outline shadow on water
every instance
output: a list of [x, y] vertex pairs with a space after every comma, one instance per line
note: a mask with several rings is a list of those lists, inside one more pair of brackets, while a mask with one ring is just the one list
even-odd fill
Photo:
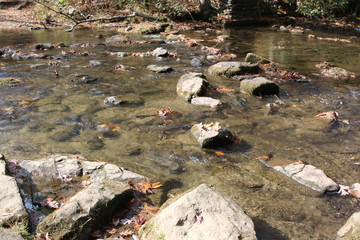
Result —
[[252, 219], [254, 223], [256, 234], [258, 240], [289, 240], [292, 238], [287, 237], [284, 233], [274, 228], [268, 223], [260, 218], [254, 217]]

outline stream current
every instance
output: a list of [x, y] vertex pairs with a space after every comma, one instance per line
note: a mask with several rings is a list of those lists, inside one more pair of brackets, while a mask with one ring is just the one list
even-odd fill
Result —
[[[207, 71], [208, 67], [219, 60], [207, 62], [201, 67], [191, 67], [190, 60], [207, 56], [197, 47], [190, 48], [181, 43], [166, 44], [156, 41], [149, 44], [134, 45], [73, 47], [40, 51], [35, 51], [33, 45], [37, 43], [95, 43], [105, 41], [94, 37], [100, 34], [110, 36], [117, 33], [109, 30], [93, 29], [79, 30], [69, 33], [61, 31], [0, 31], [0, 48], [25, 49], [60, 57], [61, 51], [92, 52], [89, 56], [63, 57], [60, 64], [48, 65], [52, 60], [24, 60], [0, 59], [0, 78], [10, 77], [22, 79], [25, 83], [14, 86], [0, 85], [0, 151], [9, 159], [35, 159], [58, 153], [80, 154], [89, 159], [110, 162], [157, 180], [163, 183], [162, 193], [157, 197], [157, 205], [163, 203], [167, 198], [203, 183], [211, 184], [221, 193], [237, 202], [253, 220], [259, 239], [336, 239], [336, 233], [352, 213], [360, 210], [359, 201], [352, 197], [335, 194], [320, 194], [263, 165], [256, 159], [264, 155], [273, 157], [269, 162], [273, 165], [280, 165], [302, 160], [321, 169], [331, 178], [343, 185], [350, 185], [360, 180], [360, 134], [360, 77], [350, 80], [343, 80], [321, 77], [315, 65], [325, 60], [360, 76], [360, 40], [356, 38], [347, 43], [309, 39], [306, 33], [301, 35], [275, 31], [269, 28], [228, 29], [220, 33], [214, 30], [204, 30], [184, 32], [189, 37], [204, 40], [203, 45], [220, 47], [224, 52], [237, 54], [239, 61], [250, 51], [274, 61], [279, 69], [299, 72], [311, 80], [307, 83], [289, 82], [285, 81], [278, 83], [281, 90], [279, 96], [259, 98], [239, 92], [239, 82], [228, 78], [210, 75]], [[176, 96], [176, 84], [181, 75], [190, 71], [205, 73], [212, 88], [209, 94], [223, 102], [223, 106], [216, 110], [190, 105]], [[201, 149], [190, 133], [191, 125], [199, 123], [217, 122], [226, 127], [241, 140], [239, 146], [215, 150], [225, 153], [217, 155], [215, 151]], [[173, 58], [156, 59], [155, 57], [109, 56], [104, 52], [142, 52], [151, 51], [159, 46], [179, 54], [180, 62]], [[344, 123], [334, 125], [316, 117], [319, 112], [337, 111]], [[95, 83], [83, 84], [68, 81], [70, 75], [76, 73], [87, 74], [98, 79]], [[107, 96], [125, 96], [131, 99], [129, 104], [110, 106], [103, 103]], [[151, 64], [172, 66], [174, 72], [160, 74], [151, 72], [145, 68]], [[279, 99], [287, 105], [274, 114], [270, 114], [265, 105]], [[161, 35], [129, 36], [131, 40], [145, 41], [164, 39]], [[167, 107], [176, 113], [170, 120], [157, 116], [157, 111]], [[112, 124], [117, 130], [106, 134], [98, 130], [100, 124]], [[231, 39], [218, 43], [211, 41], [221, 34], [229, 34]], [[222, 93], [214, 91], [215, 86], [233, 88], [236, 92]], [[308, 32], [317, 36], [335, 38], [350, 38], [319, 32]], [[127, 66], [127, 71], [114, 70], [117, 64]], [[101, 64], [93, 67], [89, 65], [89, 60], [98, 60]], [[54, 76], [55, 69], [60, 76]], [[34, 67], [38, 63], [45, 64]]]

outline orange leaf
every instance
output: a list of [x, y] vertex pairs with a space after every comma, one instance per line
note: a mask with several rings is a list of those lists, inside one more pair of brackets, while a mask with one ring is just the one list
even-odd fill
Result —
[[151, 183], [144, 181], [142, 181], [141, 184], [142, 185], [148, 189], [150, 189], [152, 187], [151, 184]]
[[139, 230], [140, 229], [142, 225], [135, 225], [133, 228], [137, 230]]
[[156, 182], [152, 184], [151, 187], [152, 188], [154, 189], [157, 188], [161, 187], [163, 185], [159, 182]]
[[148, 213], [156, 214], [157, 213], [159, 209], [155, 207], [149, 206], [145, 201], [144, 205], [143, 210]]
[[225, 156], [225, 153], [224, 153], [220, 151], [216, 151], [215, 154], [219, 156]]

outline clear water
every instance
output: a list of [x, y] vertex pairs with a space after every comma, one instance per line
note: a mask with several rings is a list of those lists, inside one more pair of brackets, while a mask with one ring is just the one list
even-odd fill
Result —
[[[280, 83], [281, 91], [279, 98], [288, 105], [274, 115], [269, 115], [265, 104], [276, 101], [276, 97], [258, 98], [237, 91], [233, 94], [218, 93], [210, 90], [209, 95], [219, 98], [226, 104], [217, 110], [189, 105], [176, 97], [176, 84], [181, 75], [189, 71], [203, 72], [212, 86], [221, 86], [239, 90], [239, 82], [207, 74], [209, 64], [201, 68], [191, 67], [190, 59], [205, 56], [198, 47], [189, 48], [181, 44], [150, 44], [131, 46], [75, 48], [76, 52], [89, 51], [97, 55], [63, 59], [61, 66], [45, 66], [30, 69], [30, 64], [46, 63], [50, 60], [19, 61], [0, 59], [6, 65], [0, 69], [0, 77], [14, 77], [24, 79], [26, 83], [16, 87], [0, 86], [0, 151], [10, 159], [34, 159], [57, 153], [81, 154], [90, 159], [111, 162], [162, 182], [164, 186], [157, 200], [159, 205], [173, 195], [203, 183], [211, 184], [223, 194], [240, 204], [254, 221], [259, 239], [335, 239], [337, 231], [352, 213], [360, 210], [359, 201], [353, 198], [334, 195], [321, 195], [262, 165], [256, 158], [260, 156], [272, 154], [271, 164], [284, 164], [299, 160], [305, 161], [321, 169], [331, 178], [343, 185], [350, 185], [360, 180], [360, 167], [354, 163], [360, 162], [360, 121], [360, 78], [352, 80], [337, 80], [319, 77], [319, 71], [314, 65], [323, 61], [327, 61], [360, 75], [359, 61], [360, 39], [352, 39], [352, 43], [341, 43], [308, 39], [307, 34], [299, 35], [274, 31], [269, 28], [252, 28], [235, 30], [186, 32], [189, 36], [206, 40], [204, 44], [214, 47], [213, 39], [220, 34], [229, 34], [233, 39], [215, 45], [227, 52], [237, 54], [242, 60], [247, 52], [253, 52], [271, 59], [282, 69], [301, 72], [313, 81], [309, 83]], [[0, 31], [0, 48], [7, 46], [17, 49], [32, 49], [33, 44], [43, 42], [72, 44], [102, 42], [94, 37], [100, 33], [110, 37], [114, 32], [102, 30], [77, 30], [72, 33], [60, 31]], [[216, 121], [232, 131], [242, 141], [237, 146], [219, 150], [224, 152], [226, 156], [218, 156], [214, 151], [199, 149], [189, 130], [194, 123], [208, 123]], [[160, 46], [178, 53], [181, 61], [170, 59], [159, 61], [152, 57], [127, 57], [105, 56], [105, 51], [141, 52], [150, 51]], [[137, 98], [137, 104], [112, 107], [104, 104], [102, 100], [111, 95], [125, 95]], [[349, 120], [350, 124], [332, 125], [314, 116], [319, 113], [333, 110], [339, 112], [341, 120]], [[67, 81], [72, 73], [83, 73], [100, 78], [96, 83], [80, 84]], [[101, 136], [96, 126], [104, 123], [120, 125], [121, 129], [110, 136]], [[156, 74], [145, 69], [148, 64], [168, 65], [176, 70], [168, 74]], [[165, 120], [156, 115], [157, 110], [168, 107], [179, 114], [170, 120]], [[117, 71], [113, 69], [117, 63], [133, 68], [128, 71]], [[59, 55], [61, 50], [69, 51], [69, 48], [46, 50], [47, 54]], [[102, 65], [95, 67], [89, 67], [89, 60], [100, 60]], [[316, 32], [310, 33], [324, 37], [342, 37]], [[18, 98], [39, 98], [30, 104]], [[152, 37], [129, 36], [135, 40], [148, 40]], [[52, 76], [55, 69], [59, 72], [59, 77]], [[157, 39], [162, 36], [151, 36]]]

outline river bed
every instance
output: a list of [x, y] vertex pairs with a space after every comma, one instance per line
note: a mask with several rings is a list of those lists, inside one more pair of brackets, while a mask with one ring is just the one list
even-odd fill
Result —
[[[133, 41], [154, 41], [144, 44], [127, 44], [116, 46], [95, 46], [91, 44], [105, 41], [95, 37], [101, 34], [107, 37], [117, 33], [109, 30], [95, 29], [77, 30], [71, 33], [60, 31], [0, 31], [0, 48], [7, 47], [14, 49], [33, 49], [35, 43], [91, 43], [85, 47], [58, 48], [35, 52], [60, 56], [62, 51], [90, 52], [90, 55], [62, 58], [60, 62], [53, 60], [22, 60], [0, 59], [0, 78], [9, 77], [23, 79], [24, 83], [14, 86], [0, 85], [0, 151], [9, 159], [35, 159], [57, 153], [81, 154], [89, 159], [111, 162], [162, 182], [164, 188], [156, 201], [157, 206], [164, 202], [167, 198], [203, 183], [211, 184], [223, 194], [239, 203], [253, 220], [259, 239], [335, 239], [337, 230], [343, 225], [352, 213], [360, 210], [359, 201], [349, 196], [344, 197], [337, 194], [320, 194], [263, 165], [257, 158], [263, 156], [271, 156], [271, 164], [286, 164], [295, 161], [304, 161], [321, 169], [339, 184], [350, 185], [360, 180], [360, 134], [360, 84], [359, 77], [349, 80], [332, 79], [320, 76], [316, 64], [326, 61], [360, 75], [359, 61], [360, 39], [354, 38], [348, 43], [321, 40], [308, 38], [308, 34], [331, 38], [346, 38], [338, 35], [313, 32], [298, 35], [267, 28], [247, 28], [218, 31], [210, 29], [184, 32], [187, 36], [204, 40], [203, 45], [220, 47], [225, 53], [235, 53], [241, 61], [248, 52], [256, 53], [275, 62], [277, 67], [285, 70], [299, 72], [309, 78], [311, 82], [280, 82], [280, 96], [259, 98], [239, 92], [239, 82], [228, 78], [210, 75], [207, 71], [208, 67], [221, 60], [205, 61], [203, 67], [192, 67], [189, 62], [194, 58], [205, 58], [206, 54], [197, 47], [188, 48], [184, 43], [161, 43], [162, 35], [140, 36], [128, 36]], [[224, 103], [218, 110], [190, 105], [176, 96], [176, 84], [181, 75], [190, 71], [204, 73], [212, 87], [210, 93]], [[190, 132], [191, 125], [199, 123], [217, 122], [232, 131], [241, 142], [234, 147], [214, 150], [204, 150], [199, 147]], [[109, 56], [106, 52], [148, 52], [158, 47], [162, 47], [177, 53], [178, 58], [126, 57]], [[316, 117], [319, 112], [337, 111], [343, 121], [339, 124], [332, 124]], [[87, 74], [99, 79], [87, 85], [68, 81], [70, 76], [75, 73]], [[112, 106], [104, 104], [104, 98], [115, 95], [126, 96], [131, 104]], [[145, 68], [151, 64], [165, 65], [173, 67], [173, 72], [160, 74], [151, 72]], [[275, 114], [270, 114], [265, 105], [279, 99], [287, 105]], [[159, 117], [156, 111], [169, 107], [175, 114], [170, 120]], [[217, 35], [230, 34], [230, 39], [223, 42], [213, 42]], [[115, 130], [104, 134], [98, 126], [103, 124], [111, 125]], [[235, 92], [223, 93], [216, 92], [216, 86], [235, 89]], [[126, 71], [114, 70], [117, 64], [127, 66]], [[99, 66], [90, 66], [89, 60], [100, 60]], [[32, 64], [45, 63], [37, 67]]]

